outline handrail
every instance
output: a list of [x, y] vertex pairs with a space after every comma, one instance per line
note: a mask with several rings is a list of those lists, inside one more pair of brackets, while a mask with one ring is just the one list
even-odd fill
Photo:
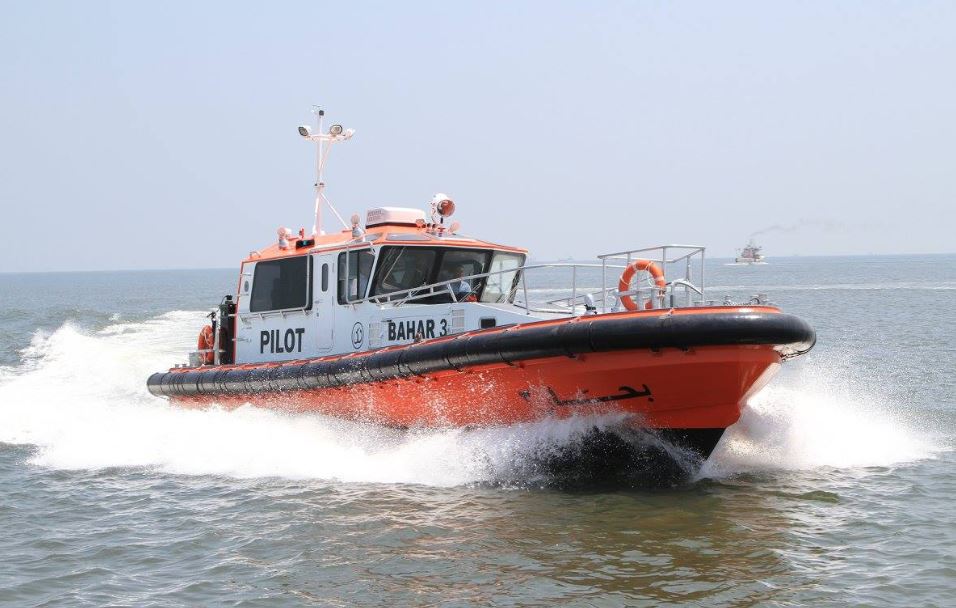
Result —
[[[696, 245], [676, 244], [667, 244], [605, 254], [597, 256], [605, 265], [610, 260], [625, 260], [630, 265], [635, 257], [648, 259], [659, 264], [665, 275], [665, 280], [670, 292], [670, 304], [674, 307], [674, 288], [678, 286], [684, 287], [686, 296], [686, 306], [691, 306], [692, 302], [690, 294], [692, 290], [697, 293], [704, 299], [704, 273], [705, 247]], [[684, 261], [683, 277], [667, 281], [668, 266]], [[698, 256], [700, 261], [697, 271], [697, 288], [691, 280], [691, 260]], [[607, 304], [605, 299], [603, 311], [607, 311]], [[601, 282], [606, 284], [606, 278]]]
[[[543, 263], [545, 264], [534, 264], [458, 277], [413, 288], [391, 292], [384, 294], [373, 295], [354, 300], [346, 300], [350, 304], [357, 304], [367, 302], [378, 304], [399, 301], [398, 305], [414, 299], [422, 298], [446, 292], [450, 292], [455, 302], [459, 301], [452, 288], [452, 284], [464, 281], [470, 281], [498, 276], [508, 273], [516, 273], [521, 272], [523, 277], [524, 271], [545, 268], [602, 268], [602, 264]], [[618, 265], [607, 265], [610, 267], [622, 269], [626, 266]], [[414, 298], [410, 297], [412, 294], [416, 294]], [[403, 299], [401, 295], [407, 295]]]
[[[623, 270], [639, 255], [660, 264], [666, 276], [669, 265], [684, 261], [682, 275], [666, 282], [669, 307], [676, 306], [676, 288], [683, 288], [686, 296], [685, 306], [693, 306], [692, 291], [704, 301], [703, 271], [704, 247], [674, 244], [623, 251], [597, 256], [601, 263], [538, 263], [463, 276], [387, 293], [346, 300], [347, 304], [354, 305], [368, 303], [377, 305], [390, 304], [396, 307], [438, 295], [448, 295], [453, 303], [461, 302], [454, 289], [454, 284], [466, 281], [472, 285], [508, 274], [519, 277], [520, 287], [513, 278], [510, 288], [501, 287], [509, 303], [524, 310], [529, 314], [536, 312], [576, 315], [580, 306], [586, 306], [584, 300], [587, 296], [600, 297], [602, 312], [619, 310], [621, 296], [638, 295], [641, 300], [648, 294], [657, 301], [657, 306], [663, 306], [665, 301], [664, 293], [657, 287], [637, 287], [619, 292], [616, 284], [608, 285], [607, 270]], [[558, 288], [554, 290], [570, 289], [570, 296], [546, 301], [545, 305], [565, 307], [561, 309], [543, 308], [531, 304], [528, 292], [528, 271], [542, 269], [570, 269], [571, 285]], [[579, 269], [601, 269], [601, 287], [595, 291], [582, 291], [578, 285]], [[691, 280], [691, 260], [699, 255], [700, 266], [697, 270], [698, 280], [696, 285]], [[524, 297], [520, 300], [514, 299], [519, 286]], [[646, 253], [659, 252], [658, 260]], [[613, 304], [609, 306], [608, 295], [613, 296]], [[377, 265], [376, 259], [371, 274], [375, 272]], [[626, 264], [612, 263], [625, 260]], [[669, 257], [670, 252], [678, 254]]]
[[693, 250], [684, 255], [673, 259], [670, 261], [678, 261], [685, 258], [704, 251], [706, 247], [695, 245], [673, 244], [668, 244], [636, 249], [598, 255], [597, 259], [609, 259], [618, 257], [659, 250], [672, 249], [686, 249]]

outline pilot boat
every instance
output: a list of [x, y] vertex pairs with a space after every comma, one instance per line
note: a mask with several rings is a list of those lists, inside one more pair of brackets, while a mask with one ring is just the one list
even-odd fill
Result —
[[[814, 345], [815, 333], [807, 323], [759, 299], [738, 305], [705, 298], [704, 246], [673, 245], [638, 248], [598, 255], [595, 263], [528, 264], [528, 250], [464, 235], [457, 222], [448, 223], [457, 206], [447, 194], [434, 195], [427, 208], [375, 207], [345, 223], [324, 194], [323, 171], [332, 146], [351, 138], [354, 132], [335, 125], [325, 131], [322, 111], [317, 111], [317, 127], [299, 127], [300, 136], [316, 144], [315, 222], [311, 232], [280, 228], [273, 244], [249, 254], [240, 264], [237, 288], [212, 311], [188, 362], [148, 378], [148, 391], [189, 407], [254, 405], [294, 412], [310, 412], [397, 427], [479, 427], [604, 414], [622, 415], [627, 423], [707, 459], [726, 428], [737, 421], [748, 398], [771, 380], [783, 361], [807, 352]], [[327, 232], [322, 229], [322, 210], [329, 208], [343, 229]]]

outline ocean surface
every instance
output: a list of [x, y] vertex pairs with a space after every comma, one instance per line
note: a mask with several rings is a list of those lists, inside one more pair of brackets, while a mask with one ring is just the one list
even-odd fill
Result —
[[234, 270], [23, 274], [0, 274], [0, 606], [468, 606], [816, 605], [955, 606], [956, 591], [956, 256], [772, 258], [767, 266], [733, 266], [711, 259], [706, 270], [709, 298], [744, 300], [758, 292], [814, 325], [819, 336], [811, 354], [787, 363], [773, 382], [755, 397], [697, 475], [673, 486], [589, 491], [557, 490], [522, 464], [536, 450], [573, 441], [595, 421], [546, 422], [507, 428], [404, 432], [310, 415], [284, 415], [249, 406], [234, 410], [185, 411], [147, 394], [147, 375], [185, 360], [208, 310], [236, 286]]

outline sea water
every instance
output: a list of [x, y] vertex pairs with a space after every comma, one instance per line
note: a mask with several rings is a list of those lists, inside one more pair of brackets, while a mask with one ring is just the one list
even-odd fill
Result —
[[236, 286], [232, 270], [0, 275], [0, 604], [22, 606], [538, 605], [785, 604], [954, 605], [956, 596], [956, 255], [771, 259], [767, 266], [730, 266], [717, 259], [707, 265], [708, 298], [744, 300], [758, 292], [815, 326], [819, 343], [809, 355], [787, 363], [773, 383], [757, 394], [696, 476], [671, 487], [560, 491], [525, 461], [538, 452], [571, 443], [595, 424], [614, 424], [614, 420], [565, 420], [485, 429], [400, 431], [316, 415], [290, 415], [257, 408], [184, 410], [148, 394], [144, 381], [149, 374], [185, 360], [210, 307]]

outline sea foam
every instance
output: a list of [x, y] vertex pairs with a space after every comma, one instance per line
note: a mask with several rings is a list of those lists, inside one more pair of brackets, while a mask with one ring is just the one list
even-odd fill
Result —
[[[142, 467], [176, 474], [335, 480], [343, 482], [410, 483], [445, 486], [487, 482], [510, 476], [523, 460], [576, 441], [596, 426], [609, 428], [622, 422], [622, 416], [547, 421], [492, 428], [400, 431], [313, 414], [288, 414], [247, 405], [230, 411], [216, 406], [201, 410], [180, 408], [147, 393], [144, 383], [149, 374], [181, 361], [205, 319], [200, 312], [175, 311], [141, 323], [115, 323], [97, 332], [84, 331], [68, 323], [48, 335], [37, 333], [16, 367], [3, 368], [0, 378], [0, 442], [35, 446], [30, 464], [59, 469], [95, 469], [111, 467]], [[896, 419], [881, 403], [862, 393], [840, 389], [840, 381], [827, 375], [825, 363], [805, 364], [795, 373], [786, 374], [754, 398], [739, 423], [729, 430], [701, 474], [716, 477], [751, 470], [882, 465], [928, 457], [935, 448]]]

